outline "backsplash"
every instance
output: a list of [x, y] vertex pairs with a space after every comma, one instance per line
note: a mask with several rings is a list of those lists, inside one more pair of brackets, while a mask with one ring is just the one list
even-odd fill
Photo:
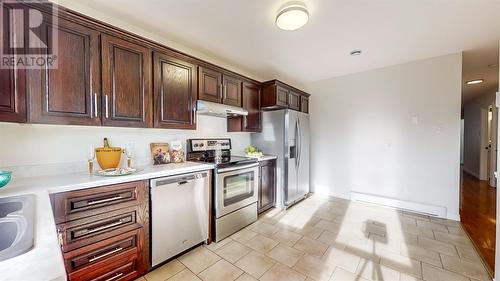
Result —
[[[243, 155], [245, 147], [251, 142], [250, 133], [227, 133], [226, 119], [208, 116], [197, 116], [197, 130], [177, 130], [133, 128], [98, 127], [27, 124], [0, 123], [0, 169], [13, 171], [13, 175], [18, 178], [25, 177], [62, 174], [81, 172], [87, 170], [87, 152], [90, 145], [101, 147], [104, 137], [108, 137], [111, 146], [120, 146], [124, 148], [127, 143], [132, 142], [134, 146], [134, 156], [133, 160], [134, 166], [141, 166], [152, 164], [150, 152], [150, 143], [157, 142], [169, 142], [175, 140], [181, 140], [185, 148], [187, 138], [212, 138], [228, 137], [232, 139], [233, 148], [231, 152], [235, 155]], [[122, 157], [121, 165], [126, 164]], [[97, 170], [99, 164], [95, 161]]]

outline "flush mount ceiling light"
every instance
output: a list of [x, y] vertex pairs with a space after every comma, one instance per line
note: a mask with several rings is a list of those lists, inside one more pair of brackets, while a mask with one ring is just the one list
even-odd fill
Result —
[[468, 81], [465, 83], [468, 85], [472, 85], [479, 84], [484, 82], [484, 79], [478, 79], [474, 80]]
[[309, 14], [307, 9], [304, 4], [300, 3], [294, 2], [282, 8], [278, 13], [275, 20], [276, 24], [280, 29], [289, 31], [296, 30], [305, 25], [309, 18]]
[[356, 50], [354, 50], [350, 52], [350, 55], [353, 56], [358, 56], [362, 54], [362, 51], [358, 49]]

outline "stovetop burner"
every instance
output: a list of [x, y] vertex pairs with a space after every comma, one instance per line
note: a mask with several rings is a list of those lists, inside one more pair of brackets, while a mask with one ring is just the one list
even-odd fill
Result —
[[[230, 151], [231, 145], [231, 139], [188, 139], [187, 144], [187, 160], [192, 161], [197, 161], [215, 164], [218, 169], [219, 168], [252, 163], [256, 163], [258, 162], [256, 158], [245, 157], [237, 156], [232, 156]], [[222, 158], [220, 163], [215, 163], [215, 151], [218, 146], [220, 147], [221, 151]]]

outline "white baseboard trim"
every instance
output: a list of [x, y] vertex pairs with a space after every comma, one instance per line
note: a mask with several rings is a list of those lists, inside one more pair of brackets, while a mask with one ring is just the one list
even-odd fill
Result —
[[460, 221], [460, 215], [458, 214], [451, 213], [447, 213], [447, 217], [446, 218], [450, 220], [459, 221]]
[[[448, 218], [447, 210], [446, 207], [427, 204], [397, 199], [378, 195], [352, 191], [351, 194], [351, 200], [387, 206], [403, 210], [419, 213], [426, 215], [442, 218]], [[450, 218], [456, 220], [456, 216], [451, 216], [454, 218]]]
[[333, 192], [327, 188], [322, 188], [322, 186], [316, 186], [313, 192], [316, 194], [324, 195], [339, 198], [349, 200], [351, 200], [350, 195], [349, 193], [339, 192]]
[[479, 174], [469, 169], [464, 166], [462, 168], [464, 172], [465, 172], [477, 178], [478, 180], [479, 178]]

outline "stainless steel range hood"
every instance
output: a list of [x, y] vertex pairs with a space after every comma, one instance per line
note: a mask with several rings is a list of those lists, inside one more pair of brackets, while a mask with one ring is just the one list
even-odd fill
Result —
[[225, 118], [229, 116], [236, 116], [240, 115], [244, 116], [248, 115], [248, 111], [242, 108], [238, 107], [232, 106], [211, 102], [199, 100], [197, 102], [197, 114], [214, 116], [218, 117]]

